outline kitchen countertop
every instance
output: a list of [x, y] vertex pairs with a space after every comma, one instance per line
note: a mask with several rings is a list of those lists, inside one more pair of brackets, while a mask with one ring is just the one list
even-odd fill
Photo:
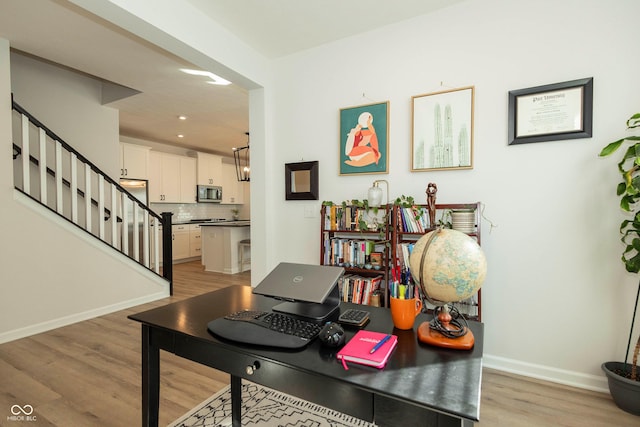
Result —
[[230, 220], [230, 221], [208, 222], [206, 222], [200, 223], [200, 226], [207, 226], [230, 227], [241, 227], [250, 226], [250, 220]]
[[223, 223], [228, 224], [232, 222], [243, 221], [250, 221], [248, 220], [243, 220], [221, 219], [193, 219], [191, 220], [184, 220], [172, 222], [172, 225], [183, 225], [187, 224], [212, 225]]

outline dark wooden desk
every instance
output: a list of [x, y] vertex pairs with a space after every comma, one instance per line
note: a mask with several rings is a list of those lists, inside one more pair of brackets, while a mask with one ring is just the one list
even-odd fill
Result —
[[[335, 358], [336, 350], [324, 348], [317, 339], [303, 350], [289, 350], [250, 346], [217, 338], [207, 331], [207, 322], [237, 310], [247, 309], [270, 310], [278, 301], [254, 294], [250, 286], [234, 286], [129, 316], [142, 324], [142, 418], [144, 426], [158, 426], [160, 378], [160, 349], [231, 374], [233, 424], [240, 427], [240, 386], [242, 378], [294, 395], [383, 426], [472, 426], [479, 418], [482, 361], [483, 325], [477, 322], [469, 322], [475, 337], [475, 348], [470, 351], [458, 351], [429, 347], [417, 341], [415, 330], [405, 331], [394, 329], [388, 309], [369, 307], [371, 319], [364, 329], [396, 334], [399, 338], [396, 350], [383, 370], [352, 365], [347, 372]], [[429, 319], [421, 314], [416, 322], [416, 329], [420, 322]], [[355, 329], [347, 329], [347, 340], [355, 333]], [[347, 309], [354, 305], [344, 304]]]

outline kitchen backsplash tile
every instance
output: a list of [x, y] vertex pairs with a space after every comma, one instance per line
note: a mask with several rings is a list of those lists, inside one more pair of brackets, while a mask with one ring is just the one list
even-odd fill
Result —
[[229, 205], [207, 204], [202, 203], [196, 204], [182, 204], [160, 203], [153, 203], [149, 205], [153, 211], [160, 215], [163, 212], [173, 212], [172, 221], [173, 223], [184, 222], [193, 219], [217, 218], [232, 219], [233, 214], [231, 210], [237, 207], [236, 205]]

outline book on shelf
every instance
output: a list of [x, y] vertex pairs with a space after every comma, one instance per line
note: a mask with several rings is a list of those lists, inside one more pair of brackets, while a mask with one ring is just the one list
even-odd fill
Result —
[[398, 221], [400, 222], [403, 232], [416, 233], [425, 233], [430, 227], [429, 223], [428, 210], [424, 207], [403, 207], [398, 210]]
[[326, 231], [323, 234], [323, 265], [344, 265], [348, 267], [352, 266], [357, 267], [363, 267], [370, 262], [371, 253], [376, 251], [376, 241], [362, 239], [364, 240], [341, 237], [331, 237], [330, 232]]
[[[393, 351], [397, 345], [397, 336], [374, 331], [364, 330], [359, 330], [345, 345], [337, 354], [337, 359], [342, 361], [344, 368], [348, 369], [346, 362], [350, 362], [374, 367], [380, 369], [384, 367]], [[381, 346], [372, 352], [372, 350], [380, 341], [384, 341]]]
[[397, 261], [397, 265], [405, 271], [410, 270], [410, 257], [413, 249], [416, 243], [408, 242], [410, 243], [398, 243], [396, 253]]
[[375, 293], [380, 291], [383, 278], [383, 276], [366, 277], [355, 274], [344, 274], [338, 283], [339, 289], [340, 300], [344, 302], [348, 302], [365, 305], [371, 305], [372, 295]]
[[367, 210], [359, 207], [353, 206], [332, 205], [325, 208], [325, 213], [323, 227], [324, 230], [339, 231], [358, 231], [360, 222], [367, 216]]

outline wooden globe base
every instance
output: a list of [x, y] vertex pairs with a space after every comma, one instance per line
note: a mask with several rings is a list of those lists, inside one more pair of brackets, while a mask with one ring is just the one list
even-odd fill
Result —
[[475, 340], [472, 331], [465, 327], [465, 335], [455, 338], [450, 338], [443, 335], [441, 333], [430, 328], [429, 322], [424, 322], [418, 326], [418, 340], [421, 342], [429, 345], [458, 350], [469, 350], [473, 348]]

